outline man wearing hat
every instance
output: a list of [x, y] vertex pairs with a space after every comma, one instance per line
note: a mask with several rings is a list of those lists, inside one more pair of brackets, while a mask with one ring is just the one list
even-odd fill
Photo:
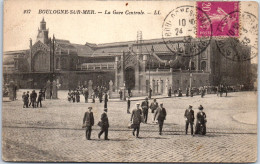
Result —
[[203, 109], [204, 109], [202, 105], [201, 105], [198, 107], [199, 111], [197, 114], [197, 120], [195, 130], [195, 134], [199, 134], [204, 135], [206, 134], [206, 124], [207, 120], [206, 119], [206, 115], [203, 111]]
[[157, 103], [155, 98], [154, 100], [150, 105], [151, 113], [153, 113], [154, 114], [152, 120], [154, 123], [155, 119], [155, 112], [158, 107], [159, 107], [158, 102]]
[[194, 135], [193, 132], [194, 116], [194, 110], [193, 112], [192, 107], [190, 104], [188, 109], [186, 109], [184, 116], [186, 123], [185, 130], [187, 135], [188, 129], [189, 124], [190, 124], [191, 130], [191, 135]]
[[99, 140], [100, 138], [100, 137], [103, 133], [104, 131], [105, 133], [104, 139], [106, 140], [110, 140], [108, 138], [108, 133], [109, 123], [107, 113], [107, 108], [105, 108], [104, 111], [101, 116], [101, 130], [99, 134], [98, 135]]
[[145, 101], [142, 102], [141, 107], [143, 111], [144, 118], [144, 122], [147, 123], [148, 115], [148, 111], [149, 107], [148, 96], [147, 98], [146, 96]]
[[157, 108], [155, 113], [154, 120], [156, 119], [158, 120], [159, 128], [159, 135], [163, 134], [162, 133], [162, 130], [164, 122], [165, 118], [166, 120], [166, 114], [167, 116], [166, 110], [163, 106], [163, 103], [160, 103], [160, 107]]
[[[133, 127], [133, 136], [137, 136], [135, 137], [137, 138], [139, 137], [140, 123], [141, 123], [142, 111], [140, 107], [140, 103], [136, 103], [136, 109], [133, 110], [132, 113], [130, 121], [132, 121]], [[135, 131], [137, 131], [137, 134], [135, 135]]]
[[86, 126], [86, 139], [89, 140], [90, 140], [91, 136], [92, 127], [94, 124], [94, 118], [92, 110], [92, 107], [88, 107], [88, 111], [86, 112], [85, 113], [83, 120], [83, 125]]
[[131, 102], [130, 97], [128, 95], [127, 106], [127, 113], [130, 114], [130, 110]]

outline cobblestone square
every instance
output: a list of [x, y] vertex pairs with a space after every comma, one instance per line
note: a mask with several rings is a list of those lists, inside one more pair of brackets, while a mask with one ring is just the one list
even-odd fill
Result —
[[[115, 99], [108, 100], [108, 116], [110, 124], [109, 133], [109, 142], [98, 138], [98, 133], [100, 129], [97, 125], [103, 110], [103, 103], [84, 103], [81, 95], [81, 103], [69, 103], [66, 99], [66, 91], [59, 91], [59, 100], [44, 100], [42, 108], [22, 108], [21, 94], [24, 90], [19, 90], [18, 96], [18, 100], [11, 102], [3, 102], [2, 113], [2, 144], [3, 160], [8, 161], [30, 161], [35, 162], [44, 161], [53, 162], [57, 161], [76, 162], [255, 162], [257, 158], [257, 92], [239, 92], [229, 93], [227, 97], [217, 97], [215, 94], [207, 95], [203, 98], [199, 96], [191, 97], [176, 97], [168, 98], [158, 97], [157, 101], [164, 103], [167, 113], [162, 135], [158, 135], [158, 125], [152, 124], [152, 113], [148, 113], [148, 124], [141, 124], [140, 134], [140, 138], [136, 139], [132, 134], [131, 129], [127, 128], [131, 115], [126, 113], [126, 102]], [[193, 105], [195, 116], [198, 111], [197, 107], [201, 104], [204, 106], [204, 111], [207, 115], [207, 132], [206, 136], [197, 136], [185, 135], [185, 124], [183, 115], [189, 104]], [[91, 136], [92, 140], [88, 141], [85, 137], [85, 130], [81, 128], [84, 114], [88, 106], [92, 106], [95, 120], [95, 124]], [[143, 98], [133, 98], [131, 105], [131, 109], [134, 107], [136, 102], [141, 102]]]

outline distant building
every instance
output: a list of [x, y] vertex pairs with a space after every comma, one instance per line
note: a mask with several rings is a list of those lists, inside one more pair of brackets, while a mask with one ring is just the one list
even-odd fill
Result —
[[[125, 42], [121, 42], [102, 44], [93, 44], [87, 43], [84, 45], [74, 44], [67, 40], [62, 40], [48, 37], [48, 29], [46, 29], [46, 23], [43, 19], [40, 23], [40, 28], [34, 45], [31, 39], [29, 49], [20, 51], [14, 51], [4, 52], [3, 59], [3, 69], [4, 83], [8, 83], [11, 80], [15, 81], [21, 88], [41, 88], [45, 87], [47, 80], [51, 80], [55, 79], [60, 85], [60, 89], [73, 89], [80, 85], [88, 86], [91, 79], [93, 87], [100, 86], [104, 86], [109, 87], [109, 82], [113, 81], [113, 91], [117, 91], [124, 86], [131, 89], [134, 95], [146, 95], [150, 84], [153, 94], [166, 94], [170, 87], [174, 90], [181, 88], [183, 90], [190, 86], [190, 77], [192, 86], [195, 87], [224, 84], [229, 85], [248, 84], [251, 78], [249, 73], [251, 65], [250, 60], [241, 62], [227, 60], [219, 51], [216, 46], [215, 40], [212, 40], [207, 49], [200, 54], [191, 58], [183, 57], [181, 53], [185, 53], [186, 49], [184, 41], [185, 37], [172, 38], [172, 41], [178, 42], [178, 47], [182, 49], [178, 55], [169, 50], [162, 39], [141, 40]], [[244, 47], [240, 53], [245, 53], [250, 56], [250, 48]], [[197, 39], [191, 37], [191, 42], [197, 44]]]

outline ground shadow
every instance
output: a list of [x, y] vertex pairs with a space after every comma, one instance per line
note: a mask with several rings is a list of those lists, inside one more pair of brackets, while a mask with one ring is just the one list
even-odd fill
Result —
[[137, 139], [150, 139], [148, 138], [153, 139], [167, 139], [169, 138], [159, 137], [140, 137]]

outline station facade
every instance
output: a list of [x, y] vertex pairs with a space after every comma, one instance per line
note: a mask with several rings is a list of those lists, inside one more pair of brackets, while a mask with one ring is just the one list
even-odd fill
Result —
[[[197, 55], [189, 57], [184, 57], [181, 53], [185, 53], [185, 37], [171, 38], [172, 41], [178, 42], [178, 48], [182, 49], [179, 54], [172, 52], [166, 45], [163, 39], [139, 40], [134, 41], [99, 44], [86, 43], [86, 45], [74, 44], [67, 40], [56, 39], [53, 35], [51, 39], [44, 19], [40, 22], [40, 26], [34, 45], [31, 39], [29, 43], [29, 49], [25, 50], [4, 52], [3, 59], [3, 68], [4, 84], [13, 81], [21, 88], [44, 88], [48, 80], [56, 80], [59, 85], [59, 89], [73, 89], [81, 85], [94, 87], [101, 86], [112, 88], [113, 92], [118, 93], [118, 90], [124, 87], [131, 90], [133, 95], [147, 95], [150, 86], [154, 94], [166, 94], [170, 88], [173, 90], [180, 89], [184, 90], [191, 85], [192, 87], [211, 86], [215, 86], [220, 84], [233, 85], [249, 84], [251, 75], [250, 70], [251, 65], [250, 60], [241, 62], [229, 60], [221, 54], [217, 47], [213, 38], [206, 50]], [[241, 46], [241, 53], [245, 53], [245, 55], [250, 55], [250, 48]], [[198, 41], [196, 38], [190, 38], [195, 45]]]

